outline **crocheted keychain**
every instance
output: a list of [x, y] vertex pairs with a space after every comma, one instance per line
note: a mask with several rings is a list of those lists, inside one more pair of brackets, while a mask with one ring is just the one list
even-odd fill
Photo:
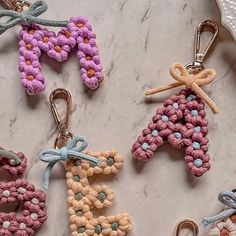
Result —
[[18, 206], [14, 212], [7, 213], [3, 212], [0, 212], [0, 235], [14, 236], [30, 236], [34, 235], [37, 231], [47, 219], [46, 204], [46, 194], [42, 191], [35, 188], [33, 184], [29, 183], [26, 179], [22, 179], [21, 177], [25, 170], [27, 166], [27, 160], [24, 154], [20, 152], [16, 153], [2, 149], [0, 149], [0, 168], [5, 170], [13, 176], [13, 180], [9, 182], [0, 182], [0, 203], [5, 205], [6, 204], [16, 202], [23, 202], [23, 212], [21, 215], [16, 213]]
[[[60, 89], [56, 89], [51, 93], [50, 98], [51, 107], [58, 127], [58, 136], [55, 142], [55, 149], [43, 149], [40, 154], [40, 159], [45, 162], [49, 163], [44, 175], [44, 187], [48, 189], [50, 173], [53, 167], [58, 161], [62, 161], [66, 162], [66, 175], [68, 191], [68, 196], [67, 200], [71, 235], [76, 236], [85, 236], [89, 235], [98, 236], [108, 235], [115, 236], [125, 236], [132, 226], [130, 216], [126, 213], [113, 216], [103, 216], [95, 217], [93, 213], [96, 209], [100, 209], [109, 207], [112, 205], [115, 198], [115, 191], [104, 184], [92, 186], [89, 177], [99, 174], [103, 174], [107, 175], [111, 174], [115, 174], [119, 172], [123, 164], [123, 157], [115, 150], [98, 152], [84, 151], [87, 147], [88, 143], [84, 137], [74, 135], [68, 131], [69, 119], [71, 111], [71, 96], [68, 90]], [[67, 113], [65, 121], [61, 121], [54, 101], [56, 99], [63, 99], [67, 100]], [[77, 143], [81, 144], [76, 148]]]
[[[47, 4], [44, 0], [37, 1], [31, 5], [29, 2], [19, 0], [15, 1], [7, 0], [1, 0], [9, 10], [0, 11], [0, 17], [8, 16], [12, 18], [6, 22], [0, 24], [0, 34], [13, 27], [18, 24], [22, 24], [22, 28], [20, 32], [19, 53], [19, 63], [20, 79], [22, 84], [30, 95], [41, 93], [45, 88], [44, 77], [41, 70], [40, 58], [43, 51], [50, 57], [59, 62], [66, 61], [70, 53], [77, 45], [77, 54], [79, 61], [82, 82], [90, 89], [96, 89], [101, 81], [103, 80], [102, 69], [98, 52], [98, 48], [96, 42], [96, 36], [92, 29], [92, 28], [87, 19], [81, 16], [76, 17], [72, 17], [68, 20], [64, 21], [52, 21], [38, 18], [38, 16], [45, 12], [47, 9]], [[42, 25], [58, 27], [63, 27], [57, 34], [54, 32], [41, 27], [38, 25]]]
[[[206, 226], [211, 223], [215, 223], [213, 227], [214, 228], [211, 228], [207, 234], [207, 236], [236, 236], [236, 197], [235, 190], [231, 190], [233, 191], [224, 191], [220, 192], [218, 196], [218, 200], [223, 204], [225, 205], [225, 209], [220, 213], [217, 215], [211, 217], [207, 217], [202, 220], [203, 225]], [[179, 236], [180, 232], [183, 228], [189, 228], [193, 232], [193, 236], [198, 236], [199, 230], [198, 225], [194, 222], [191, 220], [184, 220], [177, 224], [175, 235], [175, 236]]]
[[[148, 90], [144, 95], [149, 95], [184, 85], [186, 88], [180, 91], [179, 95], [174, 95], [165, 101], [163, 108], [158, 108], [156, 112], [148, 126], [136, 140], [132, 147], [132, 153], [136, 159], [145, 161], [150, 159], [154, 154], [155, 151], [167, 140], [175, 149], [185, 148], [185, 162], [192, 175], [196, 176], [200, 176], [210, 169], [209, 156], [207, 153], [208, 149], [208, 140], [207, 136], [208, 130], [207, 126], [208, 122], [206, 116], [204, 101], [209, 106], [214, 113], [218, 113], [219, 110], [215, 104], [200, 87], [203, 85], [211, 83], [214, 79], [216, 74], [215, 70], [211, 69], [205, 69], [202, 63], [210, 47], [215, 40], [218, 33], [218, 27], [216, 23], [206, 20], [201, 23], [197, 29], [197, 38], [195, 46], [195, 61], [185, 66], [181, 64], [177, 63], [171, 66], [170, 71], [171, 76], [177, 81], [166, 86], [160, 86], [159, 88]], [[210, 27], [214, 33], [204, 53], [200, 53], [200, 37], [201, 33], [206, 27]]]

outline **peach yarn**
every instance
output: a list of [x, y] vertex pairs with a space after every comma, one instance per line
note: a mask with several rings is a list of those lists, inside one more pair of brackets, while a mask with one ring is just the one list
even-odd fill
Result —
[[126, 213], [113, 216], [101, 216], [95, 217], [93, 210], [106, 208], [112, 206], [115, 198], [115, 191], [106, 185], [102, 184], [92, 186], [91, 181], [89, 178], [95, 175], [102, 174], [108, 175], [117, 173], [120, 171], [123, 164], [123, 157], [114, 150], [109, 151], [97, 152], [86, 151], [85, 154], [95, 157], [101, 161], [101, 165], [99, 166], [87, 161], [75, 159], [68, 161], [66, 167], [66, 174], [68, 190], [68, 198], [67, 198], [70, 228], [72, 236], [101, 236], [105, 235], [116, 236], [123, 236], [127, 234], [127, 232], [131, 230], [132, 226], [130, 216]]

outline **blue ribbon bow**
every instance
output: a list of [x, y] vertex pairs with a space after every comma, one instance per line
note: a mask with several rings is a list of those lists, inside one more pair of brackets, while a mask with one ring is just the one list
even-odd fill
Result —
[[19, 24], [23, 24], [30, 25], [35, 24], [35, 23], [47, 26], [62, 27], [67, 26], [68, 22], [69, 21], [54, 21], [42, 19], [38, 18], [38, 16], [44, 13], [47, 9], [47, 4], [44, 0], [40, 0], [35, 2], [31, 5], [27, 11], [19, 12], [10, 10], [6, 10], [0, 11], [0, 18], [7, 16], [12, 18], [7, 21], [3, 23], [0, 23], [0, 34], [1, 34], [7, 30]]
[[218, 200], [226, 206], [228, 208], [219, 214], [214, 216], [204, 218], [202, 221], [203, 225], [206, 226], [211, 223], [213, 223], [217, 221], [224, 220], [228, 218], [233, 214], [236, 213], [236, 196], [234, 192], [232, 191], [221, 191], [218, 196]]
[[[82, 152], [88, 145], [88, 143], [85, 138], [80, 136], [76, 136], [71, 140], [66, 145], [59, 149], [48, 148], [46, 149], [41, 150], [41, 151], [39, 155], [41, 161], [49, 163], [44, 173], [44, 185], [43, 183], [44, 188], [48, 190], [50, 175], [53, 168], [55, 164], [59, 161], [65, 161], [65, 162], [71, 159], [72, 158], [76, 158], [83, 159], [87, 161], [91, 162], [97, 165], [100, 165], [100, 160], [97, 159]], [[80, 146], [76, 147], [79, 141], [80, 142], [81, 142]]]

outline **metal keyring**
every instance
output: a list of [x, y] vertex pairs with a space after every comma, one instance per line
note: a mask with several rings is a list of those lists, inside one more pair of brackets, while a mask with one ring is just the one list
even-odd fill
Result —
[[193, 236], [198, 236], [199, 230], [198, 226], [195, 222], [191, 220], [186, 219], [181, 221], [180, 221], [177, 226], [175, 232], [175, 236], [179, 236], [180, 231], [184, 228], [190, 229], [193, 233]]

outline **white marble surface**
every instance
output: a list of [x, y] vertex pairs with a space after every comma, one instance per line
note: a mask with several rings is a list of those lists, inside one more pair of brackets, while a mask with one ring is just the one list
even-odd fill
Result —
[[[17, 36], [18, 28], [13, 29], [1, 36], [0, 51], [0, 85], [2, 89], [0, 103], [1, 130], [0, 143], [3, 148], [24, 152], [28, 156], [29, 164], [27, 175], [28, 179], [40, 188], [45, 164], [39, 161], [38, 152], [42, 147], [52, 147], [56, 133], [56, 126], [48, 102], [48, 95], [55, 87], [65, 87], [71, 91], [74, 100], [74, 111], [72, 119], [72, 132], [86, 136], [90, 140], [90, 150], [103, 150], [115, 147], [125, 158], [124, 168], [114, 180], [105, 182], [116, 189], [117, 197], [114, 206], [107, 212], [112, 213], [130, 212], [133, 220], [133, 229], [129, 236], [156, 235], [172, 235], [175, 224], [183, 218], [191, 218], [200, 223], [202, 217], [218, 212], [222, 207], [217, 200], [218, 191], [236, 187], [236, 159], [235, 154], [236, 124], [236, 45], [231, 36], [226, 30], [220, 27], [220, 34], [215, 47], [206, 62], [206, 66], [215, 68], [218, 72], [216, 81], [207, 87], [209, 94], [216, 102], [221, 109], [220, 115], [213, 115], [207, 108], [207, 114], [210, 121], [209, 132], [212, 169], [200, 179], [190, 178], [185, 169], [182, 152], [178, 152], [165, 145], [158, 151], [153, 159], [143, 166], [132, 161], [130, 150], [135, 138], [147, 124], [161, 102], [170, 92], [165, 93], [145, 102], [143, 95], [145, 89], [171, 81], [168, 72], [169, 66], [174, 62], [186, 63], [192, 61], [193, 33], [198, 23], [208, 17], [220, 23], [220, 13], [214, 0], [96, 0], [49, 0], [49, 10], [44, 16], [53, 19], [64, 19], [76, 15], [84, 15], [90, 20], [96, 33], [105, 76], [102, 86], [94, 93], [85, 92], [80, 81], [76, 55], [72, 57], [63, 65], [48, 65], [43, 58], [43, 70], [46, 77], [47, 88], [43, 94], [37, 97], [28, 97], [20, 85], [17, 67], [18, 59], [17, 44], [18, 40]], [[48, 198], [48, 221], [36, 235], [64, 236], [69, 234], [66, 206], [65, 172], [59, 164], [53, 171]], [[201, 235], [205, 235], [208, 230], [201, 227]]]

